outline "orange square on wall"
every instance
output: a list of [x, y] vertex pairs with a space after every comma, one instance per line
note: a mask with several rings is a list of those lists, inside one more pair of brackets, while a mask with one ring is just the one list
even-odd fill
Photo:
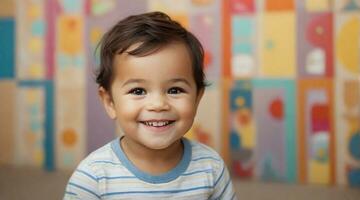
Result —
[[266, 0], [266, 5], [265, 3], [266, 11], [291, 11], [295, 9], [294, 0]]
[[73, 55], [80, 53], [82, 48], [83, 40], [82, 42], [83, 36], [83, 27], [84, 29], [83, 21], [81, 17], [67, 16], [60, 16], [58, 24], [58, 38], [59, 50], [63, 53]]

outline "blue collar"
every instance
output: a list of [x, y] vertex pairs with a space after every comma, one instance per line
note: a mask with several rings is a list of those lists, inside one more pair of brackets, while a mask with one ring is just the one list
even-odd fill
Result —
[[114, 152], [124, 166], [138, 178], [143, 181], [150, 183], [155, 183], [157, 184], [162, 183], [166, 183], [176, 179], [177, 178], [182, 174], [185, 172], [188, 167], [191, 160], [191, 156], [192, 152], [190, 143], [188, 139], [184, 138], [181, 139], [182, 142], [184, 146], [184, 150], [182, 158], [178, 165], [168, 172], [165, 173], [160, 175], [152, 175], [144, 172], [139, 169], [128, 159], [123, 150], [120, 144], [120, 138], [117, 138], [111, 142], [111, 147]]

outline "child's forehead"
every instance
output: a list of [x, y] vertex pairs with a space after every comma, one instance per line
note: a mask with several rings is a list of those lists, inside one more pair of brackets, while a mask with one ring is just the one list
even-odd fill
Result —
[[164, 42], [158, 42], [138, 41], [131, 44], [127, 47], [124, 48], [126, 49], [119, 49], [117, 50], [117, 54], [125, 53], [134, 55], [138, 54], [133, 52], [142, 52], [137, 56], [144, 56], [149, 55], [158, 51], [159, 50], [165, 49], [170, 47], [179, 46], [183, 46], [187, 48], [188, 46], [185, 41], [177, 40], [173, 39], [175, 40], [171, 40]]
[[[186, 45], [182, 42], [172, 42], [164, 44], [154, 47], [150, 48], [145, 46], [142, 42], [139, 42], [132, 45], [122, 53], [115, 54], [114, 61], [113, 63], [118, 64], [121, 62], [128, 61], [126, 60], [132, 59], [152, 57], [155, 59], [156, 55], [164, 54], [168, 56], [172, 55], [171, 58], [176, 59], [182, 57], [180, 58], [185, 58], [186, 56], [186, 60], [188, 60], [192, 63], [190, 52]], [[136, 52], [142, 48], [146, 49], [143, 52], [139, 53], [133, 53]]]
[[151, 54], [144, 56], [134, 56], [127, 53], [117, 54], [113, 65], [115, 70], [115, 77], [122, 79], [126, 79], [130, 77], [141, 78], [143, 79], [156, 77], [163, 80], [170, 77], [175, 78], [187, 78], [192, 79], [193, 77], [192, 62], [189, 54], [187, 48], [183, 45], [175, 44], [171, 44], [163, 47], [157, 51]]

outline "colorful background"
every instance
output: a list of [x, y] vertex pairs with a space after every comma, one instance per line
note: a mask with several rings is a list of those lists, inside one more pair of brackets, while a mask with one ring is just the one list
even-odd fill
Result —
[[157, 10], [164, 11], [195, 34], [204, 45], [206, 74], [210, 84], [202, 101], [193, 127], [187, 136], [212, 146], [224, 157], [234, 177], [272, 181], [349, 185], [360, 186], [360, 0], [158, 0], [1, 0], [0, 5], [0, 165], [7, 165], [41, 167], [47, 170], [72, 169], [89, 153], [116, 137], [117, 127], [106, 115], [99, 101], [93, 73], [99, 62], [95, 48], [103, 33], [117, 21], [129, 15]]

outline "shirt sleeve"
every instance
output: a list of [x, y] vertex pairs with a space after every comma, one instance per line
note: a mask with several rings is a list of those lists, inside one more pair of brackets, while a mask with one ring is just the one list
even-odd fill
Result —
[[83, 199], [94, 200], [101, 199], [98, 188], [98, 179], [97, 177], [91, 168], [85, 164], [80, 164], [79, 166], [74, 172], [70, 178], [66, 187], [64, 196], [63, 200]]
[[227, 168], [223, 161], [221, 159], [221, 164], [214, 183], [214, 191], [210, 199], [215, 200], [237, 200], [237, 199], [228, 169]]

